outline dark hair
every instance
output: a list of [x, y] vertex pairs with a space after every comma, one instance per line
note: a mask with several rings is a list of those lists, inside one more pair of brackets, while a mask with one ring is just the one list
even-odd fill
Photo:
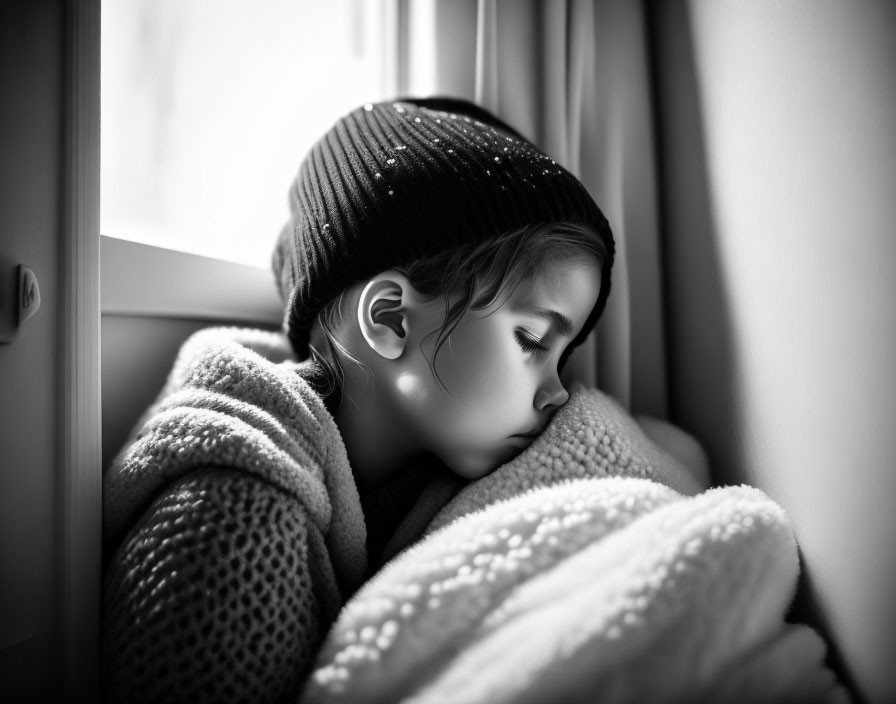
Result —
[[[602, 271], [609, 260], [605, 242], [590, 226], [572, 222], [561, 222], [528, 226], [478, 244], [469, 244], [409, 263], [395, 268], [406, 276], [413, 288], [430, 301], [442, 297], [445, 308], [445, 316], [441, 327], [429, 335], [437, 335], [432, 357], [428, 361], [433, 376], [442, 388], [446, 389], [435, 368], [436, 358], [442, 346], [467, 312], [503, 304], [521, 282], [530, 280], [542, 271], [547, 264], [560, 261], [584, 262], [594, 258]], [[317, 386], [326, 397], [342, 386], [344, 375], [337, 352], [361, 365], [339, 340], [347, 324], [342, 313], [344, 291], [318, 313], [316, 320], [324, 340], [313, 339], [310, 348], [312, 356], [322, 369], [325, 382]], [[571, 344], [560, 361], [561, 368], [571, 350]], [[580, 340], [589, 332], [586, 328], [580, 335]]]

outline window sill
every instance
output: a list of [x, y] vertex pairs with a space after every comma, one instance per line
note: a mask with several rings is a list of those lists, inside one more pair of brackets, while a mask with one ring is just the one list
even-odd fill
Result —
[[279, 298], [272, 272], [267, 269], [166, 249], [105, 236], [100, 237], [101, 272], [101, 314], [110, 315], [188, 319], [275, 326], [281, 326], [284, 307]]

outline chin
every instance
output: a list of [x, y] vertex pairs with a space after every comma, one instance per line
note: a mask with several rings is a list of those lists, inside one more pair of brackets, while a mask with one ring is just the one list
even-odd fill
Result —
[[479, 479], [491, 473], [514, 456], [514, 454], [510, 454], [502, 457], [486, 457], [482, 455], [475, 457], [470, 456], [443, 458], [444, 462], [454, 473], [463, 478], [470, 480]]

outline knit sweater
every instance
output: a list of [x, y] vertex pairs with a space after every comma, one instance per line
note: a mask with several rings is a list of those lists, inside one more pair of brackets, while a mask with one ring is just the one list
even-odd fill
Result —
[[366, 577], [366, 530], [360, 499], [338, 429], [322, 400], [306, 380], [310, 368], [291, 361], [288, 344], [282, 335], [240, 329], [209, 329], [196, 334], [183, 345], [161, 395], [138, 423], [134, 435], [104, 476], [104, 530], [106, 567], [103, 596], [103, 680], [106, 699], [118, 702], [183, 702], [280, 701], [294, 696], [326, 631], [344, 601]]

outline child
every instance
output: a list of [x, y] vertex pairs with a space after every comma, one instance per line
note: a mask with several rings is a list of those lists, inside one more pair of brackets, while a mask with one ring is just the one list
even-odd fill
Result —
[[203, 332], [186, 344], [158, 403], [148, 412], [134, 441], [115, 461], [104, 481], [104, 529], [111, 560], [105, 576], [103, 653], [105, 695], [113, 701], [276, 701], [294, 698], [327, 629], [345, 600], [378, 563], [385, 544], [425, 496], [451, 497], [451, 477], [473, 480], [484, 476], [528, 446], [569, 397], [558, 376], [569, 353], [589, 333], [606, 303], [615, 246], [602, 213], [577, 179], [496, 118], [464, 100], [430, 99], [366, 105], [339, 120], [305, 157], [290, 196], [292, 219], [281, 233], [273, 265], [286, 306], [285, 330], [299, 363], [287, 361], [271, 335], [243, 331]]

